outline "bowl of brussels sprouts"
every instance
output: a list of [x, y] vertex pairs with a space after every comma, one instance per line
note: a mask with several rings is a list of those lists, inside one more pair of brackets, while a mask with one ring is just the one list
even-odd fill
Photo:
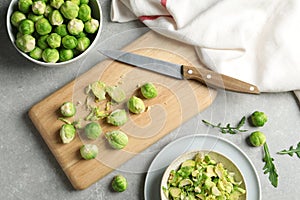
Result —
[[101, 32], [102, 26], [102, 12], [100, 3], [96, 0], [12, 0], [8, 8], [6, 20], [8, 34], [11, 41], [17, 51], [29, 60], [40, 65], [52, 67], [64, 66], [80, 59], [86, 55], [96, 44]]
[[241, 172], [231, 160], [225, 156], [217, 152], [205, 150], [201, 150], [197, 151], [193, 151], [184, 153], [177, 158], [168, 166], [163, 175], [161, 182], [161, 187], [160, 191], [162, 200], [183, 199], [233, 199], [246, 200], [247, 193], [244, 178]]

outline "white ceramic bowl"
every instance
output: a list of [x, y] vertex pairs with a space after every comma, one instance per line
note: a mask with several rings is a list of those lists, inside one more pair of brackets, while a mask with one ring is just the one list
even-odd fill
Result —
[[96, 0], [89, 0], [89, 6], [91, 7], [92, 11], [92, 18], [97, 19], [99, 22], [99, 28], [96, 34], [94, 39], [91, 43], [89, 47], [84, 52], [70, 60], [63, 62], [51, 63], [47, 63], [43, 61], [39, 61], [32, 58], [30, 56], [23, 52], [19, 50], [15, 44], [16, 36], [17, 31], [15, 27], [13, 27], [10, 21], [11, 16], [13, 12], [17, 10], [18, 0], [12, 0], [8, 8], [6, 19], [6, 21], [7, 31], [10, 39], [13, 45], [19, 53], [25, 57], [29, 60], [37, 64], [49, 67], [60, 67], [71, 63], [77, 61], [82, 58], [86, 56], [96, 44], [101, 32], [102, 28], [102, 12], [100, 3]]
[[[162, 188], [165, 187], [167, 188], [167, 183], [169, 176], [170, 172], [173, 170], [178, 170], [181, 164], [185, 161], [190, 159], [194, 159], [195, 155], [199, 153], [203, 155], [208, 155], [214, 160], [223, 164], [224, 168], [231, 172], [235, 172], [235, 179], [237, 182], [242, 181], [242, 183], [241, 187], [245, 189], [246, 189], [245, 182], [244, 178], [241, 172], [233, 162], [225, 156], [219, 153], [212, 151], [204, 150], [200, 150], [202, 151], [193, 151], [185, 153], [176, 158], [167, 168], [164, 173], [161, 182], [160, 191], [161, 199], [164, 200], [168, 200], [168, 198], [166, 197]], [[246, 200], [247, 191], [245, 196], [244, 194], [240, 200]]]

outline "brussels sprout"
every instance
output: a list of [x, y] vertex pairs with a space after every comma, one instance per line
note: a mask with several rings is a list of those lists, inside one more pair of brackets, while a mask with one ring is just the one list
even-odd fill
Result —
[[19, 0], [18, 2], [18, 6], [19, 10], [23, 13], [28, 13], [30, 10], [32, 4], [33, 4], [32, 0]]
[[88, 139], [95, 140], [99, 137], [102, 132], [102, 129], [100, 125], [98, 124], [100, 123], [95, 122], [92, 122], [88, 123], [85, 127], [85, 133]]
[[26, 19], [25, 13], [24, 15], [23, 13], [19, 11], [15, 11], [11, 16], [11, 22], [13, 26], [18, 27], [21, 21], [25, 19]]
[[61, 139], [64, 144], [69, 143], [75, 138], [75, 136], [76, 130], [74, 126], [70, 124], [66, 124], [62, 125], [62, 126], [60, 130], [60, 135]]
[[52, 63], [56, 63], [59, 59], [59, 53], [57, 49], [46, 48], [43, 52], [42, 55], [42, 57], [45, 62]]
[[79, 6], [76, 4], [70, 1], [66, 1], [60, 8], [60, 11], [66, 19], [74, 19], [78, 16]]
[[59, 61], [63, 62], [66, 61], [71, 60], [74, 56], [74, 54], [72, 50], [68, 49], [61, 49], [59, 55]]
[[35, 22], [44, 17], [43, 15], [36, 15], [32, 13], [29, 13], [28, 15], [28, 19], [33, 20], [31, 21]]
[[24, 34], [23, 34], [19, 32], [18, 32], [16, 36], [16, 38], [22, 37]]
[[145, 111], [145, 106], [143, 101], [141, 101], [143, 100], [135, 96], [134, 96], [130, 98], [127, 104], [127, 106], [130, 112], [131, 111], [133, 113], [137, 114], [141, 113]]
[[121, 87], [115, 86], [107, 86], [106, 89], [106, 91], [113, 101], [117, 102], [118, 103], [119, 103], [125, 100], [126, 96], [125, 92]]
[[84, 4], [80, 6], [78, 14], [78, 18], [82, 20], [84, 22], [85, 22], [91, 19], [91, 9], [89, 5], [85, 4]]
[[92, 144], [86, 144], [82, 146], [81, 145], [80, 152], [80, 153], [83, 159], [88, 160], [90, 160], [96, 158], [98, 154], [98, 147], [96, 145]]
[[87, 37], [86, 33], [82, 32], [81, 32], [77, 35], [74, 36], [78, 39], [83, 37]]
[[98, 30], [99, 26], [99, 21], [95, 19], [92, 19], [90, 20], [86, 22], [85, 21], [84, 30], [88, 33], [92, 34], [94, 33]]
[[80, 0], [70, 0], [70, 1], [79, 6], [80, 4]]
[[118, 109], [116, 110], [111, 113], [110, 114], [107, 118], [107, 123], [111, 124], [115, 126], [120, 126], [124, 125], [127, 121], [128, 120], [126, 112], [124, 109]]
[[75, 115], [76, 113], [76, 108], [74, 104], [75, 103], [70, 102], [65, 102], [61, 105], [60, 109], [60, 113], [64, 116], [67, 117], [71, 117]]
[[264, 144], [266, 141], [266, 136], [264, 135], [265, 134], [259, 131], [254, 131], [256, 132], [252, 132], [249, 138], [250, 141], [253, 146], [260, 146], [264, 145]]
[[43, 50], [40, 48], [36, 46], [32, 51], [31, 50], [29, 54], [30, 56], [30, 57], [36, 60], [40, 60], [42, 58], [42, 54]]
[[61, 25], [61, 23], [62, 25], [64, 20], [63, 17], [59, 11], [57, 10], [55, 10], [50, 13], [48, 18], [51, 24], [57, 26]]
[[118, 149], [123, 149], [128, 143], [128, 138], [126, 134], [121, 131], [117, 130], [109, 132], [105, 134], [105, 136], [112, 148], [116, 149], [120, 150]]
[[98, 100], [102, 100], [106, 99], [105, 95], [106, 93], [105, 88], [106, 86], [104, 85], [106, 84], [100, 81], [96, 81], [90, 85], [90, 87], [92, 91], [92, 92], [94, 95]]
[[56, 33], [51, 33], [47, 38], [47, 42], [50, 47], [54, 49], [60, 47], [61, 43], [61, 36]]
[[157, 90], [155, 86], [153, 86], [155, 85], [151, 83], [148, 83], [144, 84], [141, 88], [141, 92], [144, 97], [148, 99], [153, 98], [157, 96]]
[[251, 118], [251, 120], [254, 126], [259, 127], [263, 126], [267, 121], [267, 117], [265, 113], [264, 112], [254, 111], [256, 112], [252, 113]]
[[28, 19], [25, 19], [21, 21], [18, 28], [19, 32], [25, 35], [26, 34], [32, 34], [34, 31], [34, 22]]
[[49, 17], [47, 16], [53, 11], [53, 7], [49, 6], [51, 5], [46, 5], [45, 11], [44, 14], [45, 17]]
[[69, 49], [73, 49], [77, 46], [77, 42], [78, 43], [76, 38], [74, 36], [66, 35], [66, 36], [62, 38], [62, 46], [63, 44], [64, 48]]
[[46, 3], [42, 1], [34, 1], [32, 5], [32, 12], [37, 15], [43, 15], [45, 13], [46, 7]]
[[82, 32], [84, 28], [84, 24], [81, 20], [77, 19], [74, 19], [70, 20], [67, 26], [69, 33], [73, 35], [77, 35], [81, 32]]
[[89, 2], [89, 0], [80, 0], [80, 4], [88, 4]]
[[32, 51], [35, 47], [35, 38], [30, 35], [24, 35], [22, 36], [18, 38], [17, 38], [16, 42], [16, 46], [22, 51], [26, 53]]
[[128, 185], [128, 183], [125, 177], [121, 175], [118, 175], [114, 177], [112, 181], [112, 187], [114, 191], [118, 192], [122, 192], [126, 190]]
[[81, 54], [82, 52], [78, 50], [75, 48], [76, 49], [72, 49], [75, 57], [76, 56], [77, 56]]
[[84, 51], [89, 47], [90, 43], [90, 42], [89, 38], [85, 37], [80, 37], [82, 38], [78, 38], [78, 43], [76, 49], [83, 52]]
[[41, 49], [45, 49], [49, 47], [47, 41], [47, 39], [49, 35], [44, 35], [42, 36], [38, 39], [37, 44]]
[[67, 28], [66, 24], [62, 24], [58, 26], [57, 26], [54, 31], [54, 32], [58, 34], [62, 37], [66, 36], [67, 34], [68, 36]]
[[64, 4], [64, 0], [50, 0], [50, 5], [55, 8], [58, 9]]
[[35, 28], [38, 34], [42, 35], [46, 35], [50, 33], [52, 31], [52, 27], [48, 20], [45, 18], [41, 18], [43, 19], [39, 19], [35, 24]]

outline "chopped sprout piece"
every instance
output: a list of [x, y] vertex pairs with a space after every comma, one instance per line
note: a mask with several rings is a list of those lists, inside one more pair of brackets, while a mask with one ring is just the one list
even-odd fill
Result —
[[101, 111], [99, 107], [93, 106], [95, 107], [91, 107], [91, 111], [90, 113], [85, 119], [89, 121], [95, 121], [101, 119], [102, 119], [108, 116], [108, 114], [103, 111]]
[[66, 124], [62, 125], [62, 126], [60, 130], [60, 135], [61, 139], [64, 144], [69, 143], [75, 138], [75, 136], [76, 130], [74, 126], [70, 124]]
[[124, 125], [127, 121], [128, 120], [126, 112], [124, 109], [118, 109], [114, 111], [107, 117], [107, 123], [111, 124], [115, 126], [120, 126]]
[[80, 153], [83, 159], [88, 160], [90, 160], [96, 158], [98, 154], [98, 147], [96, 145], [92, 144], [86, 144], [82, 146], [81, 145], [80, 152]]
[[114, 130], [116, 131], [107, 132], [105, 136], [109, 143], [112, 148], [116, 149], [120, 150], [118, 149], [123, 149], [128, 143], [128, 139], [127, 135], [123, 132], [119, 130]]
[[100, 127], [99, 123], [95, 122], [91, 122], [85, 126], [85, 133], [88, 139], [95, 140], [99, 137], [102, 132], [101, 125]]
[[118, 192], [122, 192], [126, 190], [128, 185], [128, 183], [125, 177], [121, 175], [118, 175], [114, 177], [112, 181], [112, 187], [114, 191]]
[[75, 105], [71, 102], [65, 102], [65, 104], [64, 102], [60, 108], [60, 111], [63, 116], [67, 117], [71, 117], [75, 115], [76, 113], [76, 109]]
[[125, 92], [121, 87], [115, 86], [107, 86], [106, 89], [106, 91], [113, 101], [117, 102], [118, 103], [119, 103], [125, 100], [126, 96]]
[[157, 90], [153, 83], [148, 83], [144, 84], [141, 88], [141, 92], [144, 97], [148, 99], [153, 98], [157, 96]]
[[129, 111], [133, 112], [131, 113], [139, 114], [145, 111], [145, 106], [143, 101], [141, 101], [143, 100], [135, 96], [134, 96], [130, 98], [127, 104]]
[[98, 100], [102, 100], [106, 99], [105, 96], [106, 93], [105, 88], [105, 83], [104, 83], [100, 81], [97, 81], [93, 83], [92, 82], [91, 89], [96, 98], [100, 99]]

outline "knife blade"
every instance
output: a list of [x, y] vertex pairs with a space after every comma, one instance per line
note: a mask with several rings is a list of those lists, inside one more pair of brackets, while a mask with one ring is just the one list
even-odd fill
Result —
[[199, 81], [201, 83], [214, 88], [219, 88], [231, 91], [244, 93], [255, 94], [259, 94], [260, 92], [257, 86], [237, 79], [232, 77], [227, 76], [204, 68], [197, 68], [193, 66], [183, 65], [169, 62], [141, 55], [123, 51], [117, 50], [107, 50], [97, 49], [101, 54], [114, 60], [120, 62], [133, 66], [148, 70], [171, 77], [178, 79], [187, 79]]

